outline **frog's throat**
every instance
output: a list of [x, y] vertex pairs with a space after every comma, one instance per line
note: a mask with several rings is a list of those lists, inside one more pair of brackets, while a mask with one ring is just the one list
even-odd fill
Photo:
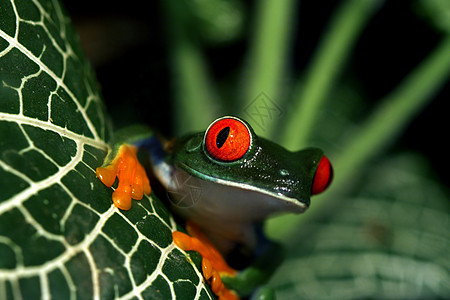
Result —
[[208, 175], [198, 171], [190, 167], [184, 163], [180, 163], [180, 167], [193, 176], [201, 178], [205, 178], [210, 181], [223, 185], [239, 188], [250, 191], [253, 191], [270, 196], [277, 199], [284, 201], [298, 207], [299, 212], [304, 212], [310, 205], [301, 201], [300, 199], [289, 197], [281, 193], [277, 193], [257, 187], [243, 183], [239, 182], [235, 182], [214, 177]]

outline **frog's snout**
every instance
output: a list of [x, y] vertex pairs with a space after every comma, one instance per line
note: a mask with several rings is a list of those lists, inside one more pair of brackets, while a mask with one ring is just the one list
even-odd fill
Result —
[[311, 191], [311, 195], [315, 195], [321, 193], [328, 188], [329, 184], [330, 185], [333, 178], [333, 169], [331, 164], [327, 157], [324, 154], [318, 164], [313, 180], [312, 188]]

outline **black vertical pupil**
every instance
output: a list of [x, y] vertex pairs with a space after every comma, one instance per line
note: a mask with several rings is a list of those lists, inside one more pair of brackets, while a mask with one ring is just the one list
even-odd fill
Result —
[[216, 138], [216, 144], [219, 149], [223, 146], [227, 139], [229, 134], [230, 128], [231, 127], [225, 127], [219, 132]]

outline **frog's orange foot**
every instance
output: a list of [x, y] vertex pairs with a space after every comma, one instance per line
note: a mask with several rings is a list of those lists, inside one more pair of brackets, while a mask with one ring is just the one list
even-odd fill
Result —
[[232, 291], [226, 288], [221, 279], [220, 274], [225, 274], [229, 276], [234, 276], [238, 272], [228, 265], [223, 257], [196, 225], [188, 222], [186, 229], [190, 235], [178, 231], [172, 232], [173, 239], [176, 245], [183, 250], [188, 251], [194, 251], [199, 252], [202, 257], [202, 273], [206, 280], [210, 283], [212, 291], [219, 297], [219, 300], [239, 300], [238, 296]]
[[119, 182], [117, 187], [113, 193], [112, 197], [114, 205], [117, 207], [124, 210], [129, 210], [131, 207], [131, 199], [140, 200], [144, 194], [149, 194], [151, 190], [149, 180], [143, 167], [139, 162], [137, 158], [137, 147], [125, 144], [120, 146], [117, 154], [108, 166], [97, 168], [96, 173], [98, 177], [107, 187], [111, 187], [114, 183], [117, 176]]

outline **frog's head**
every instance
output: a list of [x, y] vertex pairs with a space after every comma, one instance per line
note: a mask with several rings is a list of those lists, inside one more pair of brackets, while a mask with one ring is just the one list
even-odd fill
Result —
[[192, 176], [219, 185], [222, 190], [243, 191], [247, 211], [250, 205], [259, 210], [264, 210], [268, 213], [282, 211], [302, 212], [310, 205], [310, 196], [324, 191], [330, 183], [332, 178], [332, 166], [321, 150], [316, 148], [310, 148], [295, 152], [289, 151], [278, 145], [263, 138], [257, 137], [250, 125], [237, 117], [226, 116], [216, 120], [209, 126], [205, 132], [192, 135], [181, 140], [173, 154], [173, 161], [175, 165]]

